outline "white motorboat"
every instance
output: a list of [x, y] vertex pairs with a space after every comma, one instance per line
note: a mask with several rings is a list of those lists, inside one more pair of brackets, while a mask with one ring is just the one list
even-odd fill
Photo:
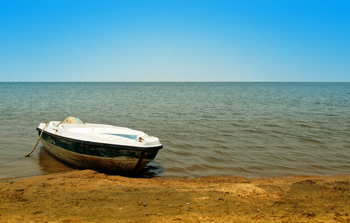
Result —
[[41, 137], [41, 141], [47, 152], [57, 159], [63, 162], [78, 167], [106, 171], [113, 171], [125, 173], [136, 173], [148, 163], [153, 160], [158, 152], [163, 146], [157, 137], [151, 136], [141, 131], [133, 130], [128, 128], [109, 125], [99, 124], [83, 123], [79, 118], [69, 117], [62, 122], [56, 121], [50, 121], [48, 124], [40, 123], [37, 129]]

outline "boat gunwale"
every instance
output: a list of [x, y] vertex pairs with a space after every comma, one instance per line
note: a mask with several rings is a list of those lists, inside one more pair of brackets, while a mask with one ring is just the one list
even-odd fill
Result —
[[[129, 146], [112, 144], [96, 142], [83, 140], [76, 139], [51, 133], [45, 130], [44, 131], [43, 134], [46, 134], [53, 137], [57, 137], [58, 139], [62, 139], [73, 143], [84, 144], [88, 144], [92, 146], [101, 146], [113, 149], [124, 150], [140, 151], [159, 150], [163, 148], [163, 145], [151, 147], [145, 147]], [[44, 130], [42, 129], [38, 127], [37, 126], [37, 130], [39, 133]]]

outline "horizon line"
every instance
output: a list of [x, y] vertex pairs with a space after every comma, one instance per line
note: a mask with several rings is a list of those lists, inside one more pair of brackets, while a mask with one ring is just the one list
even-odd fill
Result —
[[0, 81], [0, 83], [350, 83], [350, 81]]

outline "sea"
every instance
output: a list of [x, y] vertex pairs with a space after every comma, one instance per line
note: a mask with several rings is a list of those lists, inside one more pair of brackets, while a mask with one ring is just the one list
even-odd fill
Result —
[[69, 116], [78, 117], [85, 122], [115, 125], [140, 130], [157, 137], [164, 146], [153, 161], [142, 170], [140, 177], [192, 177], [215, 176], [236, 176], [253, 178], [303, 175], [329, 175], [350, 174], [350, 83], [328, 83], [226, 82], [84, 82], [35, 82], [0, 82], [0, 179], [4, 180], [35, 176], [64, 171], [73, 169], [56, 160], [46, 153], [41, 142], [30, 157], [24, 158], [34, 147], [38, 139], [36, 128], [41, 122], [56, 120], [60, 121]]

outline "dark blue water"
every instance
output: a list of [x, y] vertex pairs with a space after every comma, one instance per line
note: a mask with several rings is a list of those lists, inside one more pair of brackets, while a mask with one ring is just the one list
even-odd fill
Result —
[[254, 177], [281, 176], [305, 174], [309, 175], [350, 174], [350, 83], [0, 83], [0, 178], [7, 178], [45, 174], [69, 169], [47, 155], [40, 144], [31, 158], [21, 158], [32, 150], [38, 137], [35, 129], [40, 122], [63, 119], [69, 116], [78, 117], [86, 122], [116, 125], [132, 128], [159, 137], [164, 146], [148, 169], [161, 176], [209, 176], [224, 175]]

